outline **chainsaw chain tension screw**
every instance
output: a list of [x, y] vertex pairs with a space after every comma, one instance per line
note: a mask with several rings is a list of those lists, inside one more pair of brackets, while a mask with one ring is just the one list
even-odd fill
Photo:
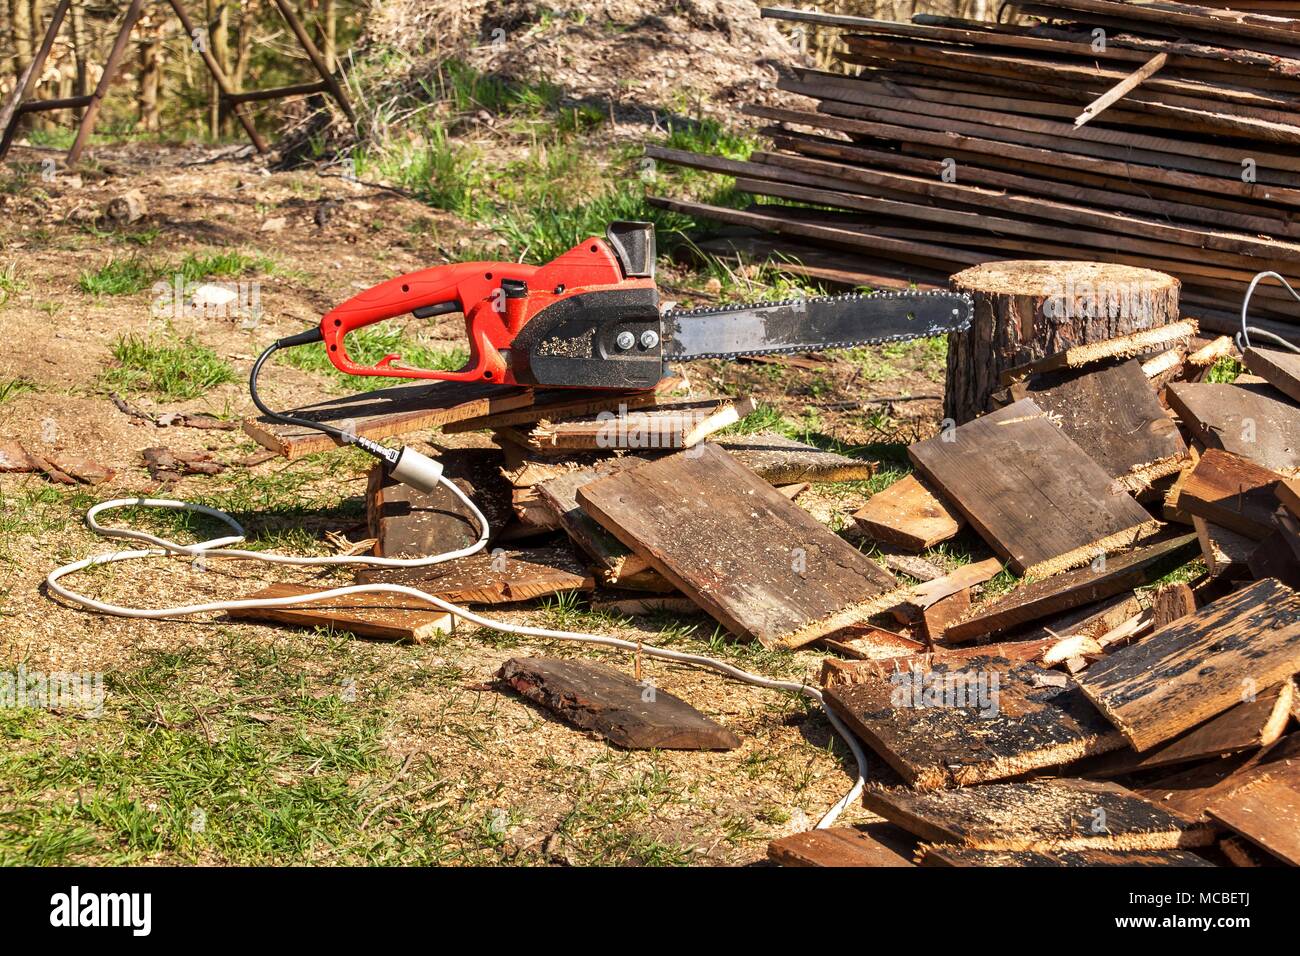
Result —
[[647, 329], [641, 334], [640, 343], [644, 349], [653, 349], [659, 344], [659, 334], [653, 330]]
[[626, 330], [619, 333], [616, 338], [616, 345], [621, 350], [630, 350], [635, 344], [635, 338], [632, 332]]

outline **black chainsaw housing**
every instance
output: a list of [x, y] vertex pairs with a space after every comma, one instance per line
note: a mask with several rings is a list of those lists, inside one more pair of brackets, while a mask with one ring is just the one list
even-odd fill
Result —
[[[610, 388], [635, 390], [655, 387], [665, 373], [657, 291], [653, 289], [625, 289], [581, 293], [560, 300], [533, 316], [514, 339], [508, 356], [516, 382], [523, 384], [560, 387]], [[624, 332], [630, 333], [634, 344], [628, 349], [619, 348], [617, 338]], [[648, 347], [642, 342], [646, 332], [653, 332], [653, 345]]]

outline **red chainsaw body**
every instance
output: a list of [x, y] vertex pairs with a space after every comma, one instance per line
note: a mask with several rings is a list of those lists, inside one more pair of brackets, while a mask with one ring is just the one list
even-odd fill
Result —
[[[615, 253], [604, 239], [591, 237], [543, 266], [501, 262], [471, 262], [432, 267], [390, 279], [352, 297], [323, 316], [320, 327], [329, 359], [336, 368], [348, 374], [470, 382], [475, 381], [509, 385], [518, 383], [503, 354], [532, 317], [560, 300], [592, 292], [615, 289], [654, 288], [654, 278], [625, 278]], [[439, 313], [457, 311], [464, 315], [471, 357], [465, 367], [456, 371], [422, 369], [399, 365], [400, 356], [391, 353], [372, 366], [357, 365], [346, 352], [345, 337], [351, 331], [386, 319], [440, 306]], [[528, 287], [525, 295], [508, 298], [502, 284], [503, 280], [523, 281]]]

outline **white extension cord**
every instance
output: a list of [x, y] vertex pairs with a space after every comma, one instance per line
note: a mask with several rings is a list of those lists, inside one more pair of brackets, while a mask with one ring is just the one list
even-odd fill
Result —
[[[857, 765], [854, 785], [818, 822], [817, 829], [830, 827], [845, 808], [859, 798], [865, 784], [866, 757], [859, 743], [826, 703], [820, 690], [802, 683], [766, 678], [710, 657], [665, 649], [607, 636], [518, 625], [484, 617], [418, 589], [399, 585], [377, 583], [337, 587], [309, 594], [275, 598], [222, 601], [158, 609], [131, 608], [99, 601], [70, 590], [59, 579], [87, 568], [124, 561], [169, 555], [187, 555], [203, 559], [249, 560], [300, 566], [360, 565], [386, 567], [423, 567], [476, 553], [486, 546], [489, 530], [487, 519], [455, 483], [440, 475], [439, 480], [469, 509], [480, 530], [479, 539], [469, 547], [435, 556], [410, 559], [346, 556], [306, 557], [231, 548], [245, 540], [244, 530], [231, 516], [219, 510], [194, 503], [167, 499], [127, 498], [104, 501], [88, 510], [85, 519], [88, 528], [100, 536], [141, 541], [153, 547], [99, 554], [55, 569], [45, 579], [50, 592], [91, 611], [129, 618], [157, 619], [237, 609], [296, 606], [358, 593], [387, 593], [418, 599], [465, 620], [492, 629], [530, 637], [576, 641], [642, 653], [650, 657], [708, 669], [753, 686], [802, 694], [818, 701], [832, 726], [846, 743]], [[228, 524], [235, 534], [185, 546], [144, 532], [99, 525], [96, 517], [107, 510], [131, 506], [180, 510], [203, 514]]]

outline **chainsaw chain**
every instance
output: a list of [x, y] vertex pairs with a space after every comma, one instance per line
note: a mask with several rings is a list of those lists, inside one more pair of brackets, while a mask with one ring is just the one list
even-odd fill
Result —
[[[835, 296], [820, 296], [758, 302], [729, 306], [708, 306], [685, 310], [672, 309], [662, 317], [668, 319], [685, 316], [719, 315], [775, 306], [848, 301], [865, 299], [939, 297], [962, 302], [967, 306], [965, 321], [960, 326], [943, 329], [935, 334], [967, 331], [970, 327], [973, 314], [973, 299], [969, 294], [938, 290], [924, 290], [912, 292], [883, 291], [874, 293], [848, 293]], [[916, 332], [862, 339], [764, 349], [753, 349], [734, 352], [694, 353], [688, 356], [664, 356], [670, 360], [682, 361], [704, 359], [732, 359], [753, 355], [792, 354], [814, 351], [849, 348], [865, 345], [885, 344], [894, 341], [908, 341], [921, 337]]]

